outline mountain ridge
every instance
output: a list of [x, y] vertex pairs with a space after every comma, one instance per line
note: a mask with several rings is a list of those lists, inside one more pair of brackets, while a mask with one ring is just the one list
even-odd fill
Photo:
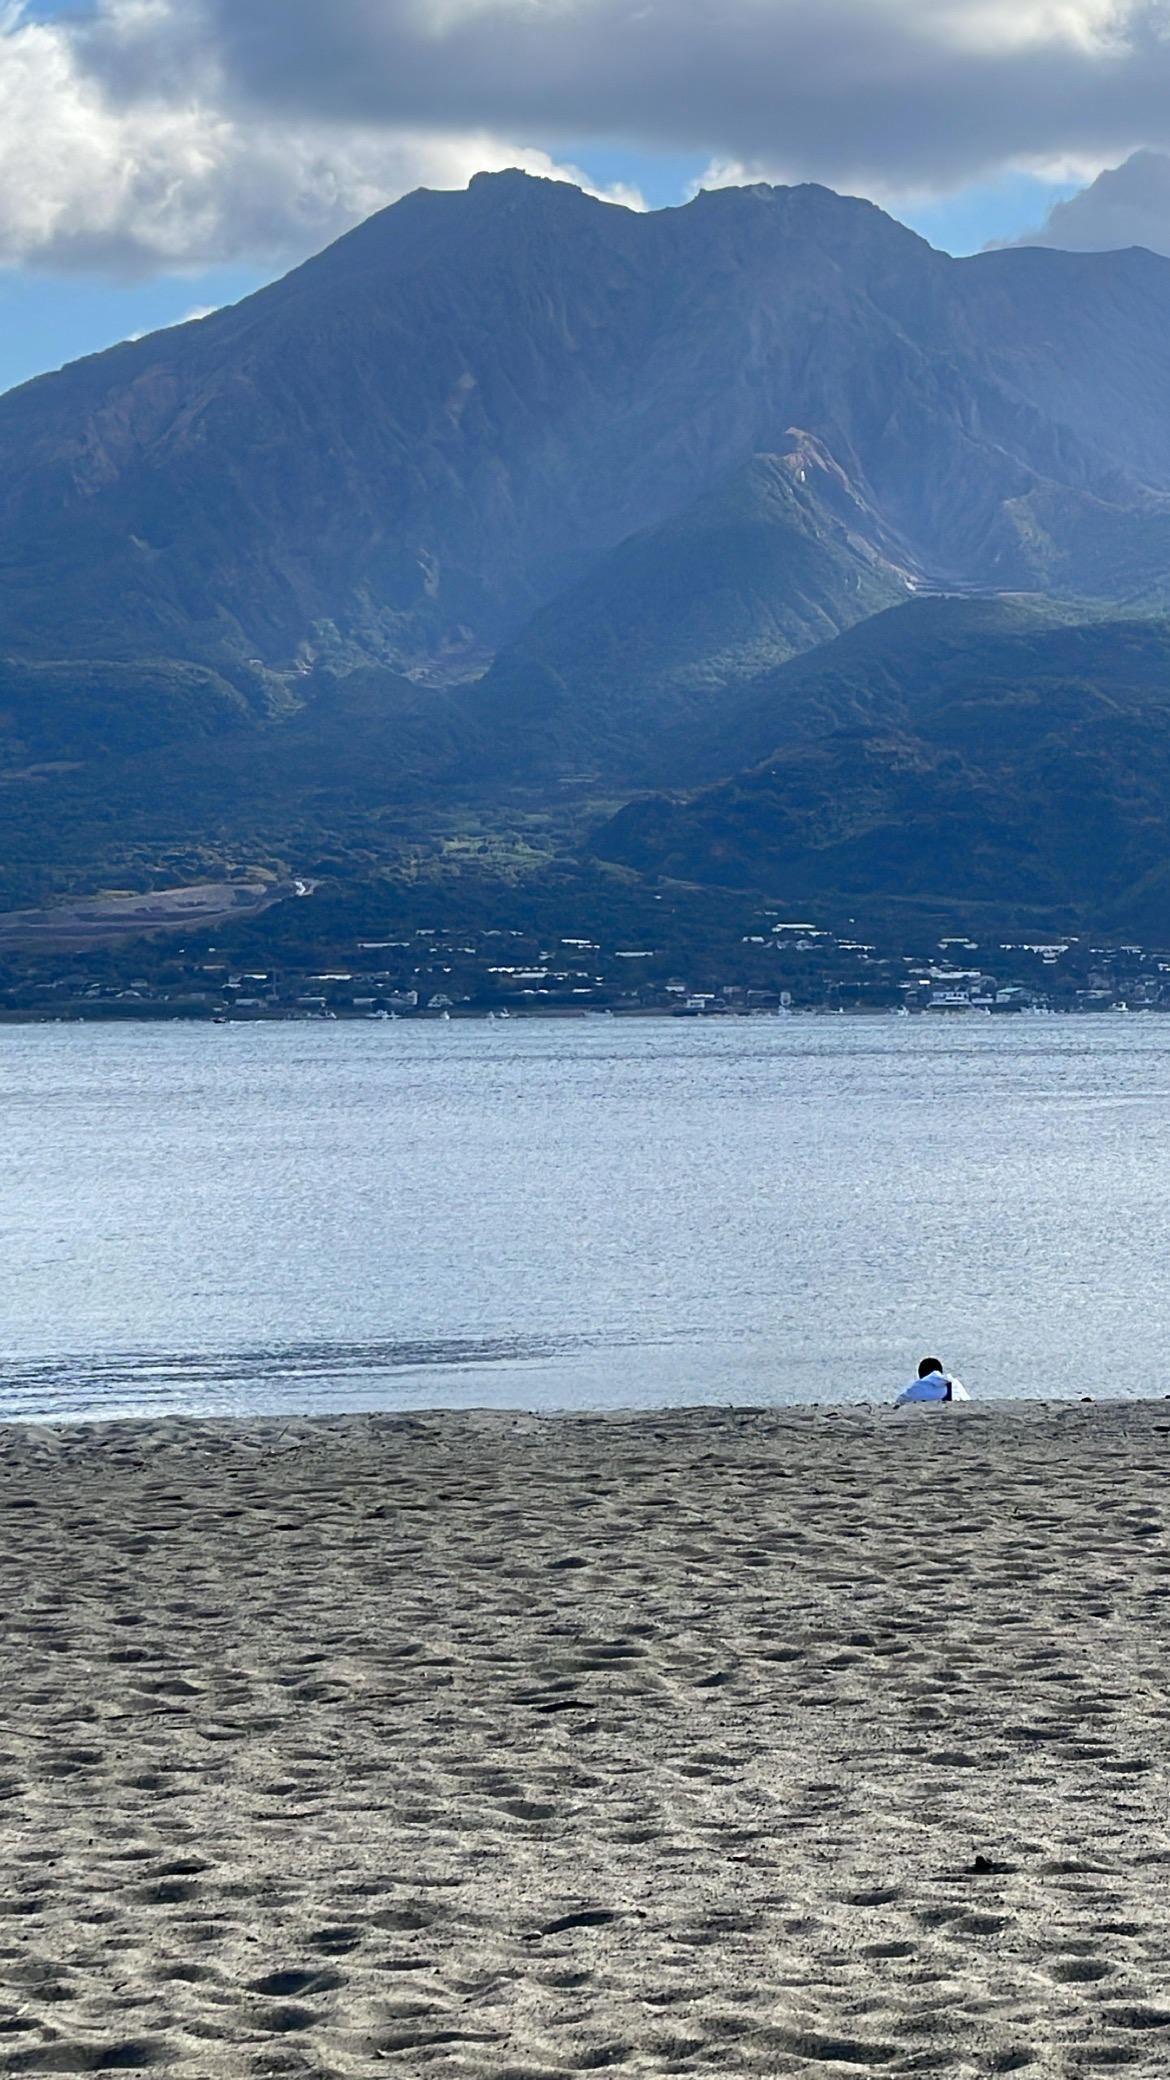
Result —
[[[420, 190], [239, 306], [74, 365], [0, 397], [0, 610], [9, 651], [57, 646], [74, 656], [177, 654], [234, 673], [295, 670], [298, 661], [381, 662], [425, 679], [470, 676], [540, 608], [633, 533], [664, 522], [794, 425], [807, 428], [935, 578], [1002, 584], [1044, 582], [1055, 557], [1062, 590], [1092, 585], [1092, 553], [1035, 550], [1009, 508], [1042, 495], [1123, 512], [1162, 531], [1170, 485], [1170, 439], [1154, 397], [1170, 371], [1170, 263], [1103, 257], [1038, 254], [1033, 263], [1095, 311], [1092, 377], [1103, 410], [1121, 369], [1141, 481], [1109, 450], [1093, 447], [1075, 383], [1040, 335], [1027, 254], [944, 257], [872, 206], [817, 188], [716, 190], [679, 209], [640, 215], [520, 173], [479, 176], [464, 195]], [[1040, 396], [1063, 381], [1070, 422], [1045, 416]], [[1127, 360], [1108, 324], [1119, 300], [1132, 346]], [[75, 577], [69, 614], [61, 616], [61, 568]], [[984, 347], [994, 304], [998, 346]]]

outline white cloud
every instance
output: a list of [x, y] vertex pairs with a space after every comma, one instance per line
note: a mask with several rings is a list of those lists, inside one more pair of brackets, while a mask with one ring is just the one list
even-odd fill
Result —
[[17, 0], [0, 1], [0, 262], [152, 270], [296, 258], [414, 185], [461, 186], [472, 171], [512, 164], [553, 172], [558, 137], [707, 154], [713, 182], [733, 178], [815, 179], [876, 197], [942, 192], [1011, 168], [1078, 167], [1089, 175], [1141, 147], [1170, 146], [1170, 0], [720, 0], [512, 0], [97, 0], [93, 12], [34, 20]]
[[1039, 0], [1039, 4], [1017, 4], [1017, 0], [944, 0], [930, 9], [930, 19], [947, 40], [974, 52], [1019, 51], [1065, 45], [1096, 55], [1124, 47], [1127, 10], [1115, 0]]
[[[180, 64], [179, 33], [168, 0], [107, 0], [95, 22], [34, 20], [14, 6], [0, 12], [0, 264], [26, 263], [57, 268], [96, 268], [125, 273], [183, 270], [240, 259], [297, 259], [415, 186], [460, 187], [477, 171], [511, 166], [588, 182], [541, 150], [527, 149], [480, 128], [453, 134], [434, 128], [356, 124], [240, 107], [211, 42], [192, 42], [185, 24]], [[161, 60], [130, 93], [111, 89], [112, 61], [140, 57], [147, 42]], [[637, 191], [619, 190], [611, 198], [640, 207]]]

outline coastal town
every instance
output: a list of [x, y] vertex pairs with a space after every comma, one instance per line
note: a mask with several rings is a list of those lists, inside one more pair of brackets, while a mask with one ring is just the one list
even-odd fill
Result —
[[602, 936], [503, 927], [475, 930], [418, 925], [405, 936], [334, 939], [327, 933], [302, 949], [278, 944], [266, 954], [260, 926], [236, 928], [222, 937], [141, 936], [127, 943], [63, 946], [48, 941], [0, 950], [0, 1020], [197, 1019], [225, 1021], [617, 1015], [708, 1018], [821, 1013], [951, 1016], [1170, 1010], [1170, 950], [1106, 944], [1078, 936], [1018, 942], [947, 936], [909, 952], [802, 919], [765, 914], [737, 939], [690, 948], [673, 943], [607, 943]]

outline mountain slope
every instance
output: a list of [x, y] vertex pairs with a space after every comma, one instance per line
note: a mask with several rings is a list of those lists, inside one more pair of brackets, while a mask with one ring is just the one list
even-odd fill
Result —
[[655, 797], [628, 805], [593, 840], [599, 856], [640, 870], [720, 886], [765, 889], [786, 899], [894, 905], [906, 899], [1048, 910], [1059, 919], [1170, 935], [1170, 885], [1165, 870], [1170, 804], [1170, 620], [1044, 625], [1045, 610], [1018, 604], [918, 601], [879, 618], [773, 677], [769, 702], [750, 710], [738, 742], [782, 716], [784, 737], [767, 760], [682, 802]]
[[[163, 678], [137, 667], [114, 674], [122, 694], [139, 687], [142, 695], [122, 713], [106, 688], [104, 739], [98, 732], [95, 703], [78, 727], [75, 707], [61, 702], [56, 744], [40, 739], [41, 762], [35, 762], [0, 733], [0, 911], [49, 900], [55, 892], [160, 878], [162, 884], [217, 875], [225, 864], [362, 874], [374, 860], [397, 856], [407, 841], [433, 837], [444, 802], [449, 820], [459, 765], [473, 759], [474, 727], [454, 692], [424, 687], [376, 667], [356, 669], [337, 682], [324, 673], [303, 682], [304, 705], [263, 724], [247, 713], [241, 698], [201, 667], [170, 668]], [[164, 704], [174, 698], [178, 670], [186, 670], [193, 692], [182, 733]], [[236, 702], [232, 723], [213, 726], [210, 707], [226, 697]], [[0, 665], [0, 700], [7, 684]], [[48, 668], [63, 684], [61, 666]]]
[[517, 640], [504, 648], [468, 701], [497, 776], [635, 783], [671, 778], [671, 742], [687, 726], [713, 728], [723, 709], [722, 691], [906, 597], [914, 580], [895, 559], [900, 550], [824, 451], [808, 437], [790, 433], [785, 454], [755, 457], [722, 486], [658, 528], [630, 538], [599, 563], [586, 579], [540, 611]]
[[1113, 686], [1123, 698], [1146, 698], [1163, 684], [1166, 664], [1162, 619], [1155, 615], [1118, 617], [1102, 606], [1013, 594], [993, 597], [920, 596], [875, 615], [805, 655], [725, 689], [720, 714], [681, 733], [674, 751], [682, 785], [694, 786], [758, 764], [783, 745], [844, 730], [915, 728], [932, 705], [973, 685], [987, 693], [1059, 702], [1068, 682]]

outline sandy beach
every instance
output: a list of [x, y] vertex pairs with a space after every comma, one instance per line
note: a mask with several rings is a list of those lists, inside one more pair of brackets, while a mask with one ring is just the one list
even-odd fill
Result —
[[4, 1650], [0, 1732], [0, 2071], [55, 2074], [126, 2068], [201, 2076], [431, 2073], [515, 2080], [602, 2070], [651, 2075], [1170, 2073], [1170, 1878], [1167, 1485], [1170, 1403], [903, 1412], [672, 1412], [626, 1419], [455, 1415], [219, 1424], [190, 1421], [0, 1430]]

